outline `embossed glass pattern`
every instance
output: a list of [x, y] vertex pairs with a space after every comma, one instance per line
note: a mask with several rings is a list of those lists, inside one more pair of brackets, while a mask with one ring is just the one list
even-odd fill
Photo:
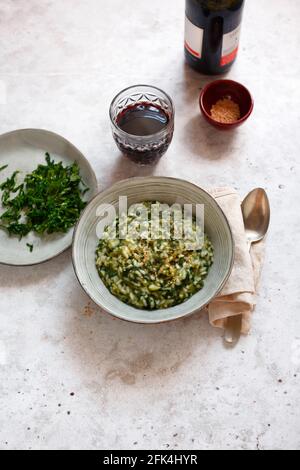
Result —
[[[110, 108], [110, 115], [113, 137], [120, 151], [136, 163], [144, 165], [156, 163], [166, 152], [172, 140], [174, 131], [174, 118], [175, 112], [172, 100], [167, 94], [158, 88], [146, 85], [138, 85], [126, 89], [119, 93], [114, 99]], [[129, 109], [133, 109], [139, 105], [152, 106], [166, 115], [167, 121], [161, 130], [149, 135], [134, 135], [123, 130], [119, 125], [119, 117]]]

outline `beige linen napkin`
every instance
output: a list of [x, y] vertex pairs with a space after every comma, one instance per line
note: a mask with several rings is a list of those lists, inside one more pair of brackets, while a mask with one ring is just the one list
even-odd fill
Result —
[[241, 314], [243, 315], [242, 328], [242, 334], [248, 334], [251, 327], [251, 316], [256, 304], [256, 294], [258, 287], [264, 255], [264, 242], [252, 245], [250, 253], [246, 237], [241, 209], [241, 201], [239, 196], [235, 190], [228, 188], [219, 188], [208, 191], [215, 198], [227, 217], [232, 230], [235, 243], [235, 259], [233, 269], [229, 279], [219, 296], [209, 305], [208, 309], [210, 322], [214, 327], [225, 328], [226, 326], [227, 318]]

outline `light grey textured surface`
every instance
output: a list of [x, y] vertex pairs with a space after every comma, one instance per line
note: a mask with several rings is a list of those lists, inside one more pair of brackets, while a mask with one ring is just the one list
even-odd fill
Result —
[[[187, 320], [161, 326], [132, 325], [113, 319], [90, 304], [78, 285], [71, 266], [69, 252], [45, 265], [27, 269], [0, 267], [0, 448], [66, 449], [125, 448], [283, 449], [300, 448], [300, 419], [299, 226], [299, 73], [298, 57], [300, 9], [298, 0], [251, 0], [246, 3], [240, 57], [229, 76], [245, 83], [252, 91], [256, 102], [254, 115], [237, 133], [219, 134], [199, 118], [197, 99], [201, 87], [208, 81], [187, 68], [182, 61], [184, 2], [180, 0], [100, 0], [48, 0], [1, 0], [0, 5], [0, 131], [5, 132], [16, 128], [43, 127], [65, 136], [85, 154], [93, 165], [102, 188], [123, 177], [151, 174], [181, 177], [204, 186], [234, 185], [243, 195], [255, 186], [266, 187], [272, 204], [272, 220], [258, 306], [253, 321], [253, 331], [233, 350], [224, 349], [220, 331], [211, 328], [205, 315], [200, 313]], [[110, 101], [121, 88], [140, 81], [160, 86], [173, 96], [177, 109], [176, 130], [173, 143], [166, 157], [153, 169], [140, 169], [120, 156], [111, 138], [108, 114]]]

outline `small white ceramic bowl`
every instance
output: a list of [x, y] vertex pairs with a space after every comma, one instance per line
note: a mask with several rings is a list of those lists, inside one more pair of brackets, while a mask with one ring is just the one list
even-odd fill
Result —
[[[107, 190], [97, 195], [89, 204], [83, 213], [74, 232], [73, 245], [73, 264], [76, 275], [83, 289], [96, 304], [114, 316], [127, 321], [149, 324], [164, 322], [187, 316], [203, 308], [212, 301], [224, 286], [231, 272], [234, 258], [234, 244], [231, 230], [228, 222], [223, 212], [214, 199], [206, 192], [200, 188], [188, 182], [178, 179], [162, 177], [148, 177], [146, 178], [133, 178], [119, 182]], [[137, 203], [147, 201], [157, 201], [171, 205], [175, 203], [184, 204], [204, 204], [205, 216], [205, 231], [213, 242], [215, 255], [214, 263], [205, 282], [204, 288], [184, 303], [172, 308], [152, 311], [140, 310], [125, 304], [110, 293], [101, 280], [97, 271], [95, 263], [98, 241], [96, 230], [99, 219], [96, 215], [97, 208], [101, 205], [111, 204], [118, 210], [119, 196], [128, 196], [128, 206]]]

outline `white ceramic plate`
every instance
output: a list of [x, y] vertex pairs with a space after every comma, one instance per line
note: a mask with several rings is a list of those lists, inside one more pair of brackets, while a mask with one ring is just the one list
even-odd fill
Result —
[[[73, 265], [80, 284], [93, 301], [109, 313], [124, 320], [139, 323], [158, 323], [177, 319], [191, 314], [203, 308], [221, 291], [231, 272], [234, 258], [234, 242], [229, 224], [223, 212], [216, 202], [207, 192], [192, 184], [178, 179], [161, 177], [149, 177], [145, 178], [133, 178], [117, 183], [109, 189], [97, 195], [89, 204], [83, 213], [74, 232], [73, 251]], [[128, 207], [132, 204], [151, 200], [169, 204], [204, 204], [205, 230], [214, 244], [214, 263], [210, 270], [203, 289], [183, 304], [168, 309], [152, 311], [140, 310], [125, 304], [111, 294], [100, 279], [95, 264], [95, 254], [98, 243], [96, 228], [100, 218], [96, 216], [97, 208], [101, 205], [105, 206], [109, 204], [118, 209], [118, 201], [120, 196], [128, 196]]]
[[[97, 181], [94, 173], [89, 163], [80, 151], [64, 138], [54, 133], [44, 130], [28, 129], [11, 132], [0, 136], [0, 168], [5, 165], [9, 167], [0, 173], [0, 182], [2, 182], [14, 172], [18, 170], [21, 172], [20, 178], [27, 173], [31, 172], [41, 163], [45, 163], [45, 153], [49, 152], [52, 158], [56, 161], [61, 161], [65, 164], [78, 163], [82, 177], [90, 190], [84, 197], [88, 202], [97, 192]], [[0, 263], [5, 264], [19, 266], [24, 266], [38, 264], [53, 258], [63, 252], [71, 246], [72, 240], [73, 228], [67, 234], [63, 234], [38, 237], [32, 233], [25, 237], [21, 241], [16, 237], [10, 236], [4, 231], [0, 229]], [[34, 244], [34, 249], [31, 253], [26, 244]], [[4, 212], [0, 200], [0, 213]]]

